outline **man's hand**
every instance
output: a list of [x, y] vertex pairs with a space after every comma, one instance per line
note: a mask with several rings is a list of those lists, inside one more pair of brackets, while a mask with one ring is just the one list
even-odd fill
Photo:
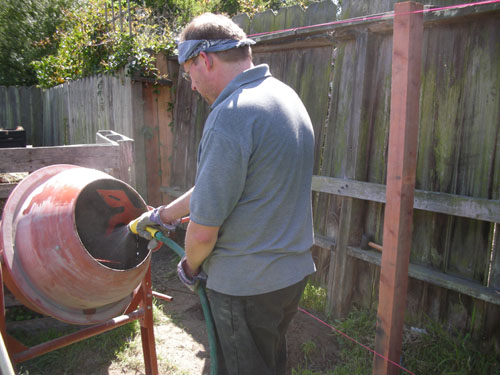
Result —
[[162, 207], [160, 207], [150, 210], [142, 214], [137, 220], [136, 228], [138, 235], [148, 240], [149, 240], [148, 247], [149, 250], [154, 250], [158, 249], [162, 245], [145, 229], [148, 227], [152, 227], [160, 229], [160, 230], [165, 229], [169, 231], [174, 231], [177, 223], [167, 224], [163, 223], [160, 216], [160, 210]]
[[188, 287], [191, 291], [196, 292], [200, 282], [206, 282], [207, 277], [205, 273], [202, 271], [194, 275], [192, 271], [187, 264], [185, 255], [180, 261], [177, 266], [177, 270], [178, 276], [182, 283]]

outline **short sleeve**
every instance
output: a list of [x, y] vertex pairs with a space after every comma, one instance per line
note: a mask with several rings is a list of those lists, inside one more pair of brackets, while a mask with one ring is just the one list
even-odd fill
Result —
[[198, 224], [210, 226], [220, 226], [238, 203], [244, 188], [247, 170], [248, 158], [239, 140], [213, 128], [200, 146], [198, 166], [195, 185], [190, 202], [190, 219]]

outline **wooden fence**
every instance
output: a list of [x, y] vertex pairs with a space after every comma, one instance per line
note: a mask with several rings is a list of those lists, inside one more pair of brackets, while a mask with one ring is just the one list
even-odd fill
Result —
[[26, 132], [26, 139], [28, 144], [35, 145], [33, 144], [41, 145], [41, 139], [36, 134], [41, 128], [43, 117], [43, 111], [42, 90], [36, 87], [10, 87], [0, 86], [0, 129], [15, 129], [19, 126], [23, 127]]
[[[452, 326], [469, 331], [478, 336], [500, 338], [500, 324], [497, 318], [500, 311], [500, 256], [497, 252], [500, 217], [500, 48], [497, 37], [500, 33], [500, 4], [485, 4], [469, 7], [436, 11], [425, 8], [419, 136], [414, 217], [407, 313], [408, 321], [419, 322], [425, 315], [441, 320]], [[253, 48], [255, 63], [268, 63], [274, 76], [289, 84], [299, 93], [312, 118], [316, 136], [316, 163], [313, 181], [316, 248], [314, 252], [318, 270], [314, 280], [327, 287], [330, 312], [337, 316], [345, 315], [354, 305], [375, 308], [378, 298], [380, 251], [360, 247], [363, 234], [374, 243], [382, 244], [390, 107], [393, 1], [362, 2], [344, 0], [342, 9], [345, 20], [333, 24], [336, 10], [330, 1], [314, 4], [321, 19], [314, 19], [312, 7], [305, 12], [296, 7], [275, 13], [267, 12], [250, 19], [243, 15], [234, 19], [251, 35], [276, 30], [281, 32], [252, 36], [258, 42]], [[161, 189], [174, 196], [193, 185], [196, 168], [196, 150], [208, 109], [201, 97], [191, 92], [188, 84], [180, 79], [177, 83], [174, 119], [174, 143], [171, 181]], [[450, 1], [432, 3], [450, 6]], [[298, 28], [309, 24], [315, 27]]]
[[[37, 147], [43, 147], [94, 143], [96, 133], [100, 130], [111, 130], [134, 140], [135, 162], [137, 177], [133, 184], [139, 193], [146, 198], [150, 192], [152, 204], [159, 204], [161, 193], [151, 193], [154, 188], [148, 178], [148, 165], [155, 165], [154, 161], [149, 163], [145, 149], [150, 148], [151, 139], [155, 139], [158, 132], [157, 119], [167, 117], [153, 112], [151, 101], [157, 103], [163, 91], [170, 92], [163, 86], [154, 89], [149, 83], [139, 79], [134, 79], [122, 71], [114, 76], [95, 76], [63, 84], [47, 90], [43, 90], [35, 87], [0, 87], [0, 128], [11, 129], [21, 126], [26, 130], [27, 144]], [[168, 105], [166, 102], [163, 107], [156, 109], [167, 113]], [[143, 90], [145, 96], [154, 91], [155, 95], [149, 95], [149, 99], [143, 99]], [[157, 169], [152, 175], [159, 174]], [[148, 108], [145, 114], [144, 108]]]
[[[25, 172], [32, 172], [47, 166], [57, 164], [71, 164], [100, 170], [133, 186], [135, 179], [133, 140], [110, 130], [105, 130], [95, 133], [95, 141], [91, 144], [74, 145], [64, 146], [16, 148], [6, 148], [0, 149], [0, 173]], [[14, 183], [1, 183], [0, 188], [0, 199], [6, 199], [17, 184]]]
[[[427, 315], [479, 336], [500, 339], [500, 258], [498, 254], [500, 211], [500, 110], [500, 5], [491, 3], [454, 9], [425, 10], [416, 185], [407, 316], [410, 322], [417, 322]], [[253, 48], [255, 63], [269, 63], [272, 74], [294, 88], [303, 100], [312, 118], [316, 137], [313, 185], [315, 229], [314, 255], [318, 270], [314, 280], [328, 289], [328, 310], [338, 317], [346, 314], [354, 305], [375, 308], [378, 298], [380, 252], [371, 248], [360, 248], [363, 234], [382, 246], [391, 92], [392, 12], [395, 0], [360, 1], [343, 0], [342, 22], [333, 23], [337, 10], [331, 1], [316, 3], [305, 11], [298, 7], [260, 14], [251, 19], [242, 14], [234, 19], [258, 42]], [[196, 153], [209, 106], [179, 77], [176, 59], [159, 59], [162, 72], [168, 72], [175, 87], [136, 84], [127, 77], [90, 78], [81, 82], [82, 88], [66, 85], [44, 92], [43, 125], [44, 140], [73, 143], [92, 143], [81, 139], [100, 129], [112, 129], [135, 140], [136, 163], [139, 191], [153, 205], [167, 202], [192, 186], [196, 170]], [[461, 1], [432, 1], [447, 6]], [[131, 92], [119, 100], [116, 93]]]

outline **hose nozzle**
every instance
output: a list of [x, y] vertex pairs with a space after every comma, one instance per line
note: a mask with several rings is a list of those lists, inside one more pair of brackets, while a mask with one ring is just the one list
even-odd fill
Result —
[[[133, 220], [128, 224], [128, 228], [131, 233], [138, 235], [137, 225], [139, 221], [139, 218]], [[148, 226], [144, 229], [150, 233], [153, 238], [155, 238], [156, 233], [160, 232], [158, 231], [160, 230], [150, 226]]]

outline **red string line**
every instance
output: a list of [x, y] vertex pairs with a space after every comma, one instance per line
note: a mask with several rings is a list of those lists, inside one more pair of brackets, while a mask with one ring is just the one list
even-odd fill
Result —
[[[279, 30], [259, 33], [248, 35], [248, 37], [252, 37], [273, 34], [282, 32], [302, 30], [317, 27], [334, 25], [339, 24], [361, 22], [371, 20], [382, 19], [386, 18], [388, 19], [394, 17], [394, 12], [386, 14], [364, 17], [353, 18], [312, 25], [293, 28]], [[411, 14], [423, 13], [436, 12], [446, 10], [467, 8], [468, 7], [482, 5], [486, 5], [500, 2], [500, 0], [486, 0], [473, 3], [466, 3], [454, 5], [435, 8], [429, 8], [410, 12], [398, 13], [398, 15]]]
[[328, 327], [349, 340], [359, 345], [370, 352], [404, 371], [412, 375], [416, 374], [406, 369], [397, 363], [382, 355], [377, 352], [376, 351], [352, 338], [343, 332], [339, 330], [331, 325], [327, 323], [305, 310], [298, 306], [298, 310], [302, 312], [311, 317], [322, 324]]

